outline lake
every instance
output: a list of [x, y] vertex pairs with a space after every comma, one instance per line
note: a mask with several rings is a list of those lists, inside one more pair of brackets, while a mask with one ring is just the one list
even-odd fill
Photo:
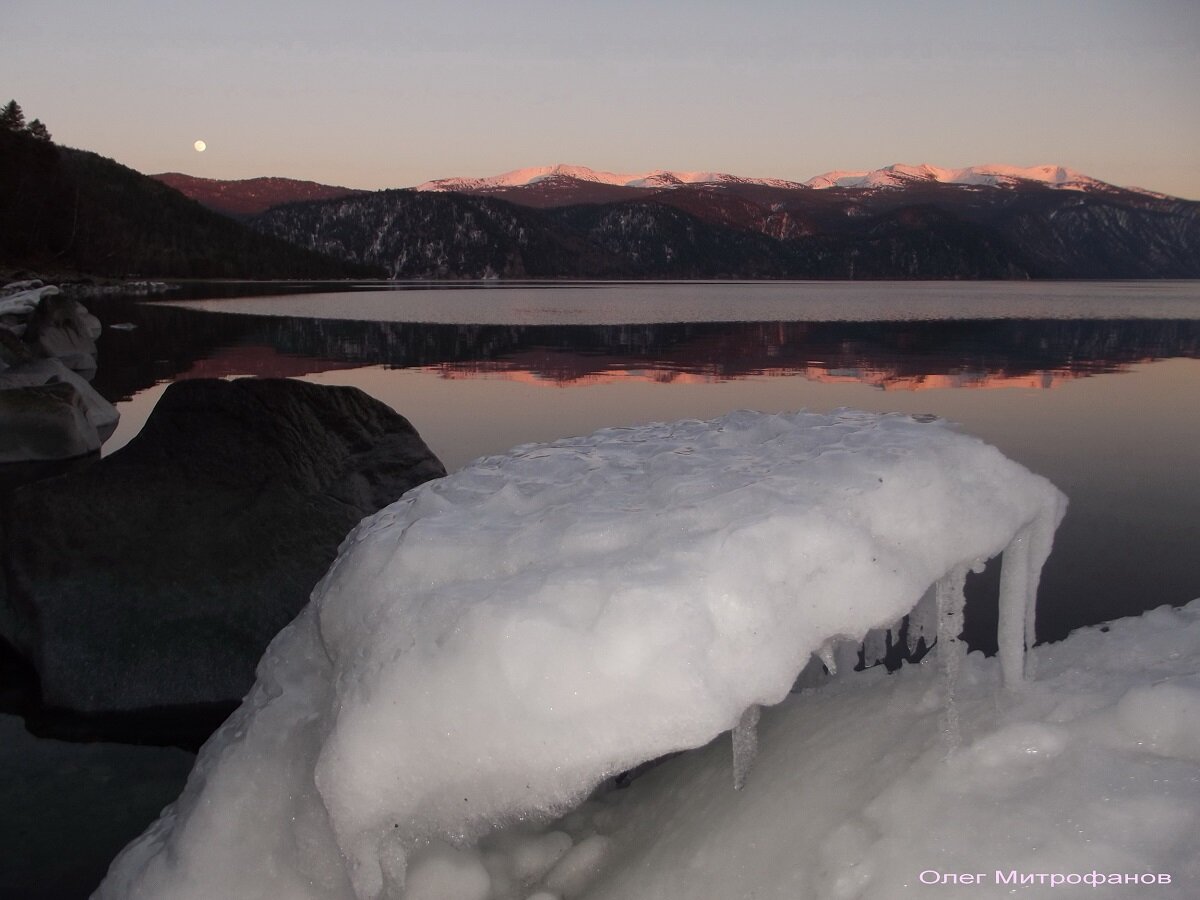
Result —
[[[1200, 283], [843, 283], [462, 285], [192, 285], [158, 299], [107, 296], [85, 302], [104, 323], [96, 385], [122, 412], [121, 427], [104, 449], [110, 454], [135, 435], [169, 382], [193, 377], [280, 376], [359, 387], [407, 416], [450, 469], [517, 444], [591, 432], [600, 427], [688, 417], [709, 418], [740, 408], [826, 411], [838, 407], [943, 415], [1059, 485], [1072, 501], [1043, 576], [1037, 630], [1043, 640], [1058, 640], [1072, 628], [1200, 597], [1200, 411]], [[179, 749], [35, 741], [12, 716], [0, 716], [3, 798], [12, 815], [0, 829], [15, 866], [1, 881], [28, 897], [82, 896], [96, 884], [112, 856], [178, 794], [193, 757]], [[968, 584], [967, 640], [979, 649], [994, 649], [996, 565]], [[62, 834], [74, 834], [71, 859], [62, 859]]]
[[[114, 298], [91, 304], [106, 325], [129, 323], [137, 328], [104, 330], [97, 385], [122, 410], [122, 426], [104, 450], [110, 453], [133, 436], [169, 382], [192, 377], [287, 376], [319, 383], [357, 386], [409, 418], [450, 470], [514, 445], [591, 432], [599, 427], [684, 418], [710, 418], [738, 408], [825, 411], [840, 407], [941, 415], [1056, 483], [1072, 500], [1042, 581], [1038, 638], [1057, 641], [1074, 627], [1200, 597], [1200, 475], [1200, 282], [1014, 283], [517, 283], [373, 285], [193, 285], [154, 301]], [[974, 647], [993, 649], [995, 610], [982, 598], [994, 566], [971, 589], [967, 637]]]

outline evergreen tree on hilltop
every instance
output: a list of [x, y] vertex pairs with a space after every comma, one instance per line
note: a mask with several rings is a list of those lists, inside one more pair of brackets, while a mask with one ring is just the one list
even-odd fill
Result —
[[25, 130], [25, 119], [24, 114], [19, 104], [13, 98], [0, 111], [0, 129], [8, 131], [19, 132]]
[[40, 141], [51, 142], [51, 136], [46, 127], [40, 120], [35, 118], [28, 124], [27, 129], [28, 134]]

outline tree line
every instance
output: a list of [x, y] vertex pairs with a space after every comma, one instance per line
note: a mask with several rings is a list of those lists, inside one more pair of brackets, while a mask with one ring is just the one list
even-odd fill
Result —
[[8, 132], [25, 133], [40, 141], [51, 142], [51, 136], [46, 126], [37, 118], [27, 123], [22, 109], [15, 99], [11, 99], [0, 111], [0, 129]]

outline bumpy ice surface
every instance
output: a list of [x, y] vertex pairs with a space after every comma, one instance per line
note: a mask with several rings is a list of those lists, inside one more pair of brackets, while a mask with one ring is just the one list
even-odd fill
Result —
[[603, 430], [593, 436], [516, 449], [420, 487], [358, 526], [302, 614], [272, 644], [259, 667], [259, 681], [239, 711], [205, 747], [182, 798], [116, 861], [99, 897], [521, 897], [530, 884], [552, 897], [575, 896], [603, 866], [612, 848], [604, 835], [524, 830], [572, 807], [608, 776], [754, 720], [753, 707], [781, 702], [811, 655], [839, 637], [856, 641], [906, 615], [935, 583], [945, 613], [954, 618], [965, 568], [1008, 549], [1002, 588], [1001, 660], [1009, 681], [1018, 681], [1037, 576], [1066, 501], [1052, 486], [979, 441], [935, 423], [849, 412], [774, 416], [741, 412], [717, 420]]

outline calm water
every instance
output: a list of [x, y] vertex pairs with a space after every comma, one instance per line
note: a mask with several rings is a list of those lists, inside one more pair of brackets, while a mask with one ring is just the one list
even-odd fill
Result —
[[[104, 298], [87, 303], [106, 325], [135, 324], [134, 330], [104, 329], [96, 386], [122, 408], [122, 424], [106, 453], [132, 437], [170, 381], [192, 377], [285, 376], [360, 387], [409, 417], [450, 469], [517, 444], [589, 432], [601, 426], [719, 415], [741, 406], [773, 411], [849, 406], [878, 411], [932, 412], [955, 421], [1058, 484], [1072, 500], [1042, 582], [1038, 628], [1042, 639], [1061, 638], [1071, 627], [1200, 597], [1200, 411], [1200, 282], [1091, 284], [839, 284], [426, 285], [386, 291], [349, 285], [190, 286], [191, 303]], [[0, 880], [23, 897], [84, 896], [97, 883], [113, 854], [180, 790], [189, 759], [178, 750], [32, 741], [16, 722], [1, 719], [0, 799], [11, 816], [0, 818], [0, 838], [18, 867]], [[968, 640], [981, 649], [994, 644], [994, 602], [988, 599], [995, 566], [969, 587]], [[69, 867], [61, 857], [62, 834], [75, 834]]]
[[[120, 404], [123, 426], [105, 450], [110, 452], [133, 436], [168, 382], [191, 377], [280, 376], [359, 387], [407, 416], [450, 469], [517, 444], [590, 432], [599, 427], [692, 417], [708, 418], [742, 407], [773, 411], [849, 407], [943, 415], [1055, 482], [1072, 501], [1043, 579], [1038, 636], [1058, 640], [1072, 627], [1200, 597], [1200, 411], [1200, 282], [1130, 283], [737, 284], [419, 285], [390, 290], [357, 286], [223, 287], [223, 294], [255, 291], [259, 296], [203, 298], [215, 288], [191, 287], [192, 299], [96, 301], [92, 307], [106, 324], [134, 323], [136, 330], [104, 330], [97, 387]], [[991, 644], [995, 613], [984, 600], [973, 600], [968, 636], [979, 647]]]

